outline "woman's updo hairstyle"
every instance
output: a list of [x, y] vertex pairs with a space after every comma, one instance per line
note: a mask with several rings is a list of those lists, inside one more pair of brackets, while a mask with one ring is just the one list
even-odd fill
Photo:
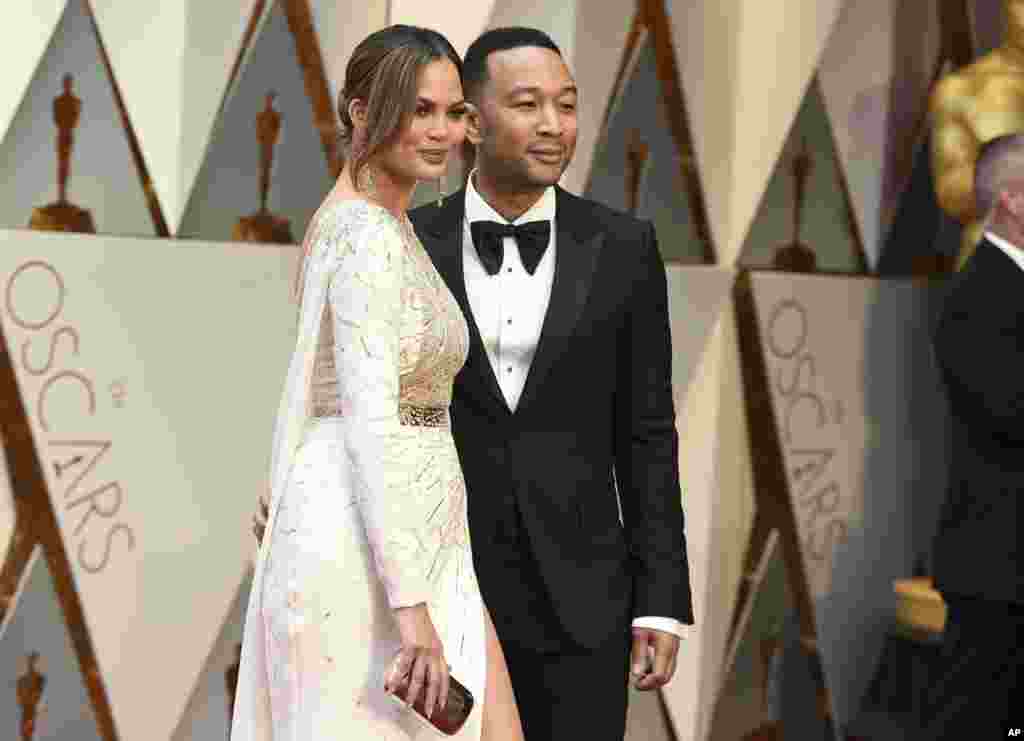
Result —
[[[372, 157], [395, 140], [415, 110], [420, 71], [428, 64], [439, 59], [448, 59], [453, 63], [462, 79], [462, 63], [449, 41], [440, 33], [426, 28], [404, 25], [393, 25], [371, 34], [356, 47], [347, 65], [344, 86], [338, 101], [338, 111], [341, 122], [342, 155], [349, 161], [352, 180], [359, 188], [360, 174]], [[354, 125], [349, 113], [349, 104], [357, 98], [366, 106], [366, 141], [354, 142]]]

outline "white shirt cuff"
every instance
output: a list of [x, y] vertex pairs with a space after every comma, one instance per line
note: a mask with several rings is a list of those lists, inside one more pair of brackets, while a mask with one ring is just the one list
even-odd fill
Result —
[[644, 628], [662, 631], [672, 634], [682, 639], [688, 637], [690, 626], [672, 618], [660, 617], [653, 617], [645, 616], [633, 620], [632, 626], [638, 628]]

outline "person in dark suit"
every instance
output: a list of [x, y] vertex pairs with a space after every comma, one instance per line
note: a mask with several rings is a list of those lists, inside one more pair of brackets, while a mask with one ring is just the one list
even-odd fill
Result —
[[574, 153], [577, 125], [575, 84], [557, 46], [542, 31], [509, 27], [486, 32], [469, 47], [464, 64], [465, 95], [473, 107], [466, 136], [475, 146], [475, 168], [465, 189], [409, 213], [417, 234], [459, 303], [470, 327], [471, 346], [467, 363], [456, 379], [451, 410], [453, 432], [467, 485], [470, 527], [479, 582], [504, 650], [527, 741], [570, 739], [621, 741], [624, 734], [630, 671], [641, 690], [661, 688], [673, 675], [680, 636], [693, 619], [678, 465], [678, 440], [673, 402], [666, 275], [652, 224], [570, 194], [556, 185]]
[[953, 426], [953, 451], [949, 486], [934, 546], [934, 579], [948, 607], [942, 652], [943, 667], [935, 676], [925, 712], [925, 739], [1006, 738], [1011, 728], [1024, 726], [1024, 695], [1021, 684], [1024, 661], [1024, 577], [1020, 544], [1021, 498], [1024, 493], [1024, 134], [993, 139], [980, 153], [974, 170], [978, 213], [989, 215], [984, 235], [974, 255], [953, 280], [934, 337], [935, 356], [945, 385]]

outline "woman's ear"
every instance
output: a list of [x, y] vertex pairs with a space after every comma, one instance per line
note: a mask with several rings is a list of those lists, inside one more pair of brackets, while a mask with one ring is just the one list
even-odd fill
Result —
[[471, 103], [466, 102], [466, 139], [475, 146], [479, 145], [482, 140], [483, 135], [482, 130], [483, 124], [479, 109]]
[[352, 122], [354, 127], [364, 127], [366, 124], [366, 117], [367, 113], [364, 101], [358, 98], [353, 98], [348, 105], [348, 111], [349, 117]]

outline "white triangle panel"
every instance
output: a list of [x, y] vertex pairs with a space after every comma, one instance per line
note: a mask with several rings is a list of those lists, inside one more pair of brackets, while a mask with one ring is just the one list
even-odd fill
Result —
[[578, 135], [575, 157], [562, 178], [562, 186], [574, 193], [581, 193], [588, 179], [599, 140], [602, 133], [600, 129], [607, 109], [615, 92], [613, 89], [632, 21], [630, 4], [606, 5], [595, 3], [583, 3], [578, 6], [575, 21], [575, 48], [571, 64], [580, 92], [578, 103]]
[[[546, 32], [559, 47], [572, 72], [576, 73], [575, 55], [578, 0], [502, 0], [493, 4], [493, 9], [486, 27], [491, 28], [510, 26], [524, 26], [536, 28]], [[624, 21], [627, 25], [632, 17]]]
[[125, 3], [114, 0], [94, 0], [92, 5], [101, 40], [107, 51], [114, 77], [118, 85], [152, 179], [152, 183], [170, 229], [175, 232], [185, 190], [182, 175], [182, 121], [184, 113], [187, 5], [183, 2], [171, 3], [149, 0]]
[[[245, 32], [259, 0], [242, 0], [238, 2], [212, 3], [207, 0], [188, 0], [186, 20], [186, 53], [184, 57], [184, 94], [181, 125], [181, 170], [182, 198], [188, 197], [202, 164], [227, 87], [231, 72], [240, 53]], [[182, 203], [170, 228], [176, 232], [180, 226]]]
[[877, 266], [882, 244], [895, 216], [900, 197], [908, 183], [941, 42], [937, 4], [927, 3], [919, 7], [899, 0], [864, 0], [845, 4], [822, 55], [818, 75], [870, 268]]
[[695, 622], [681, 647], [675, 677], [661, 692], [677, 739], [695, 739], [700, 722], [703, 686], [711, 676], [703, 669], [707, 653], [714, 650], [708, 612], [711, 602], [709, 574], [719, 555], [713, 548], [713, 536], [721, 503], [718, 494], [721, 398], [723, 325], [729, 318], [726, 309], [735, 276], [734, 271], [720, 268], [669, 265], [668, 271], [670, 323], [673, 343], [673, 384], [680, 445], [680, 471]]
[[442, 33], [452, 44], [460, 57], [464, 56], [469, 45], [485, 28], [495, 6], [495, 0], [488, 0], [472, 3], [425, 3], [420, 0], [390, 0], [389, 24], [405, 24], [430, 28]]
[[[265, 489], [273, 422], [294, 337], [295, 309], [291, 293], [297, 257], [294, 248], [92, 237], [22, 231], [0, 232], [0, 275], [11, 299], [3, 308], [3, 330], [10, 345], [24, 348], [15, 367], [33, 433], [119, 736], [128, 739], [171, 737], [248, 566], [255, 546], [250, 527], [254, 503]], [[161, 702], [139, 702], [139, 678], [145, 678], [145, 694]], [[53, 342], [51, 367], [37, 376], [31, 372], [45, 365]]]
[[[369, 34], [388, 25], [388, 14], [389, 0], [310, 0], [314, 22], [335, 109], [344, 83], [346, 66], [356, 46]], [[430, 3], [435, 12], [447, 5]]]
[[171, 231], [176, 233], [189, 191], [198, 169], [256, 1], [248, 0], [232, 3], [211, 3], [205, 0], [169, 3], [158, 0], [138, 0], [128, 3], [111, 0], [92, 0], [96, 21], [155, 189]]
[[0, 26], [0, 48], [4, 48], [4, 82], [0, 87], [0, 139], [4, 136], [39, 62], [62, 15], [66, 0], [33, 0], [33, 2], [23, 2], [7, 3], [4, 8], [4, 21]]
[[688, 0], [665, 0], [675, 47], [676, 59], [690, 119], [692, 137], [707, 206], [709, 225], [718, 253], [720, 263], [731, 264], [726, 258], [731, 237], [730, 227], [734, 161], [734, 119], [736, 115], [737, 47], [744, 0], [720, 0], [714, 3], [695, 3]]
[[[734, 128], [731, 188], [728, 236], [717, 241], [723, 264], [732, 265], [737, 260], [747, 230], [753, 217], [828, 36], [843, 4], [842, 0], [792, 0], [781, 6], [756, 0], [744, 0], [741, 7], [742, 14], [735, 48], [737, 56], [735, 86], [730, 89], [736, 105], [731, 123]], [[709, 202], [713, 203], [717, 193], [708, 191]]]

